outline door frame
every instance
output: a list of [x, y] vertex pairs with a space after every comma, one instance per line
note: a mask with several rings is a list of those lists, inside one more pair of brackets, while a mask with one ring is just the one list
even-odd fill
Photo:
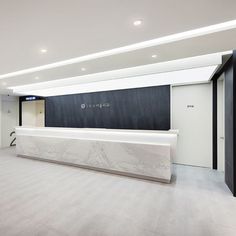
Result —
[[[19, 97], [19, 126], [22, 126], [22, 103], [26, 101], [31, 101], [44, 100], [44, 108], [46, 114], [46, 111], [46, 101], [44, 97], [36, 96], [23, 96]], [[46, 120], [46, 115], [45, 113], [45, 118]], [[45, 124], [45, 120], [44, 121]]]
[[214, 84], [213, 89], [213, 148], [213, 163], [214, 161], [213, 169], [217, 169], [217, 150], [218, 146], [217, 141], [217, 81], [224, 72], [225, 75], [225, 92], [224, 96], [225, 104], [224, 102], [225, 108], [225, 113], [224, 117], [225, 125], [225, 150], [224, 148], [225, 156], [225, 183], [236, 198], [236, 50], [234, 50], [232, 54], [223, 59], [224, 63], [218, 70], [212, 78], [213, 84]]
[[[173, 88], [175, 88], [181, 86], [188, 86], [203, 85], [208, 84], [212, 87], [213, 87], [213, 83], [212, 85], [211, 81], [207, 81], [209, 82], [203, 82], [193, 83], [181, 84], [171, 85], [171, 106], [170, 104], [171, 110], [171, 130], [173, 127], [173, 94], [172, 96], [173, 92]], [[211, 162], [210, 166], [203, 166], [205, 169], [205, 167], [210, 168], [210, 167], [212, 164], [212, 157], [211, 159], [212, 153], [212, 149], [211, 151], [211, 155], [210, 153], [209, 161]], [[213, 113], [211, 111], [211, 117], [213, 117]], [[211, 137], [211, 142], [212, 144], [213, 140]], [[211, 134], [212, 132], [212, 128], [210, 133]], [[188, 165], [187, 163], [186, 165]], [[198, 166], [197, 164], [196, 166]], [[212, 125], [212, 122], [211, 123]]]

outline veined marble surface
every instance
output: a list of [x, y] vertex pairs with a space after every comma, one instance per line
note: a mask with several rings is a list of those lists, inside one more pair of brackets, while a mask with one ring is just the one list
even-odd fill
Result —
[[24, 132], [17, 132], [29, 128], [17, 128], [16, 131], [17, 143], [16, 147], [18, 155], [52, 161], [77, 165], [83, 167], [91, 168], [122, 174], [162, 181], [165, 182], [170, 182], [171, 176], [171, 142], [166, 141], [163, 143], [148, 142], [141, 143], [141, 140], [135, 142], [129, 141], [124, 137], [124, 141], [118, 140], [102, 140], [102, 133], [99, 140], [75, 137], [72, 138], [60, 136], [43, 135], [42, 132], [37, 133], [37, 129], [31, 135], [32, 127], [30, 133]]
[[171, 156], [172, 160], [175, 159], [178, 131], [176, 130], [161, 131], [157, 130], [138, 130], [118, 129], [114, 129], [80, 128], [61, 128], [43, 127], [45, 128], [39, 127], [16, 127], [16, 135], [36, 136], [45, 137], [61, 138], [76, 139], [81, 139], [103, 141], [128, 142], [129, 143], [152, 144], [156, 145], [157, 144], [170, 144], [171, 148]]

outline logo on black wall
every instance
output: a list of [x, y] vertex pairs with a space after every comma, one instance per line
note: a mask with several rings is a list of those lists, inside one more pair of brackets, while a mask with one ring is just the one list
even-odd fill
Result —
[[81, 104], [81, 109], [85, 109], [86, 108], [86, 104]]
[[103, 108], [109, 108], [110, 107], [110, 103], [103, 103], [91, 104], [87, 104], [83, 103], [82, 105], [81, 103], [81, 109], [96, 108], [102, 109]]

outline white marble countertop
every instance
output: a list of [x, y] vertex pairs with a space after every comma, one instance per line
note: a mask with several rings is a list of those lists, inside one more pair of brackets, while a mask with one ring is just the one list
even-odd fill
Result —
[[152, 144], [165, 144], [163, 143], [169, 144], [171, 139], [176, 138], [178, 131], [176, 130], [161, 131], [157, 130], [141, 130], [119, 129], [108, 129], [86, 128], [65, 128], [43, 127], [26, 127], [20, 126], [22, 127], [15, 127], [17, 135], [35, 136], [39, 136], [60, 138], [60, 137], [72, 139], [86, 139], [93, 140], [122, 142]]

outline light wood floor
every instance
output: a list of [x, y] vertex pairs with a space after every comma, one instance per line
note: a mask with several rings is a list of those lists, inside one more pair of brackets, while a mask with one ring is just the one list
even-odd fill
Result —
[[83, 236], [185, 236], [236, 236], [236, 198], [233, 198], [223, 181], [223, 175], [217, 171], [201, 168], [178, 165], [174, 166], [175, 178], [171, 184], [166, 184], [151, 182], [81, 169], [16, 157], [13, 149], [0, 150], [0, 236], [72, 236], [76, 235]]

